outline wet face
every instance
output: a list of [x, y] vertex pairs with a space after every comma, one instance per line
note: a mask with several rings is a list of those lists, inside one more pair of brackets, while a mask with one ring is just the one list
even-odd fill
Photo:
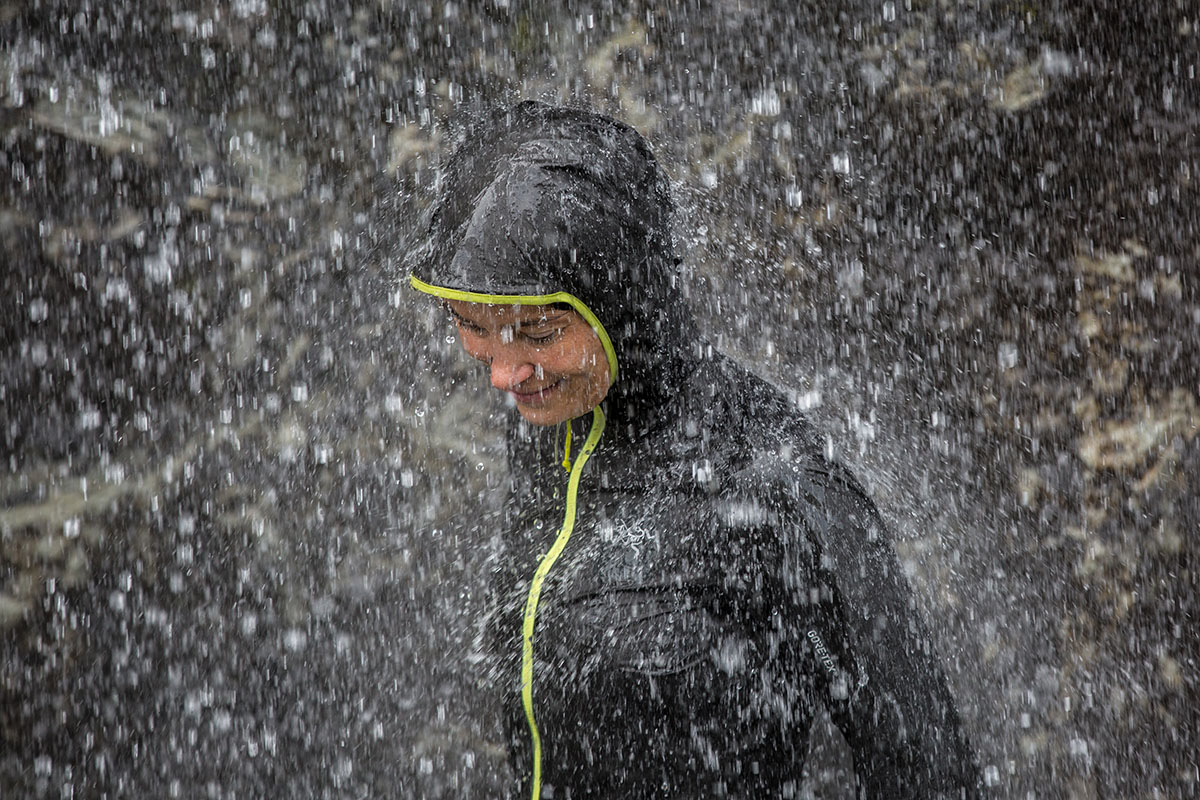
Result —
[[472, 357], [489, 366], [492, 386], [510, 395], [524, 419], [536, 425], [553, 425], [582, 415], [590, 411], [604, 399], [610, 384], [609, 362], [601, 340], [582, 316], [573, 310], [546, 306], [501, 305], [448, 301], [447, 306], [458, 331], [463, 349]]

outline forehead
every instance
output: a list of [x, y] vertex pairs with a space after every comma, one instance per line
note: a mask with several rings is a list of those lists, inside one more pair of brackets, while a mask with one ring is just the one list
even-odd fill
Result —
[[447, 305], [456, 314], [475, 323], [490, 322], [498, 324], [531, 323], [549, 319], [556, 319], [567, 312], [563, 309], [545, 305], [499, 304], [476, 303], [454, 300], [448, 300]]

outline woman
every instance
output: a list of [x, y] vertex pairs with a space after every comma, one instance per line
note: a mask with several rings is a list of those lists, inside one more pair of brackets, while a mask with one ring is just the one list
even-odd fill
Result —
[[496, 667], [506, 694], [514, 769], [531, 798], [790, 797], [799, 790], [811, 722], [820, 705], [826, 706], [852, 748], [860, 795], [874, 797], [974, 796], [977, 777], [943, 678], [910, 605], [908, 589], [879, 517], [852, 476], [824, 458], [810, 428], [779, 391], [701, 341], [680, 294], [670, 232], [671, 203], [665, 179], [642, 136], [615, 120], [588, 112], [525, 102], [479, 123], [446, 164], [423, 246], [412, 256], [412, 285], [446, 305], [467, 353], [488, 365], [493, 385], [509, 395], [516, 410], [508, 436], [514, 490], [505, 514], [503, 565], [497, 567]]

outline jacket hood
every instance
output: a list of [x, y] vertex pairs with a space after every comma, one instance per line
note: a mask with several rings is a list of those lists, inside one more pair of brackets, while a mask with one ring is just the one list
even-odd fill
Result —
[[671, 238], [672, 204], [666, 179], [644, 138], [628, 125], [592, 112], [529, 101], [497, 111], [467, 127], [464, 138], [440, 169], [437, 194], [419, 246], [409, 254], [408, 266], [418, 288], [448, 297], [451, 292], [503, 296], [513, 303], [565, 293], [584, 304], [602, 328], [596, 332], [611, 341], [616, 377], [605, 403], [613, 431], [631, 427], [630, 434], [653, 424], [694, 362], [697, 332], [678, 285], [678, 265]]

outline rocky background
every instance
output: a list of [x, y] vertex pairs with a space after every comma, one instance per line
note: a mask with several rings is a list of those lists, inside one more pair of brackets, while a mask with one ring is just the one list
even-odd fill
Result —
[[[0, 0], [0, 794], [6, 797], [495, 796], [508, 779], [493, 723], [473, 678], [488, 524], [504, 476], [495, 405], [428, 306], [405, 289], [397, 264], [465, 107], [526, 97], [583, 102], [623, 117], [649, 137], [675, 182], [693, 303], [711, 338], [787, 388], [829, 434], [828, 448], [862, 475], [888, 520], [936, 639], [992, 797], [1170, 798], [1197, 792], [1197, 588], [1200, 355], [1200, 13], [1190, 0], [1017, 2], [583, 3], [213, 0]], [[817, 735], [806, 796], [845, 797], [847, 761], [836, 732]]]

